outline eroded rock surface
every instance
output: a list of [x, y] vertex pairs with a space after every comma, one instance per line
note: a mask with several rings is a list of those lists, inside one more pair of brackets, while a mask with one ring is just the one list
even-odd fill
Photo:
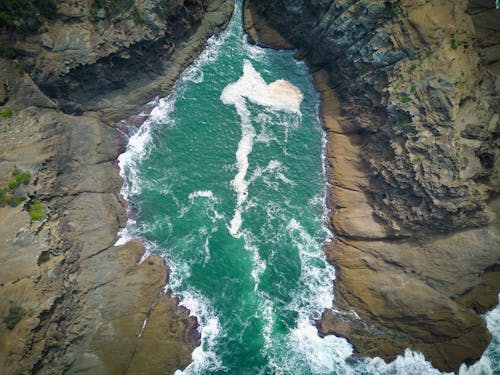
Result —
[[[91, 13], [91, 2], [62, 1], [58, 3], [56, 16], [45, 21], [38, 33], [25, 36], [2, 30], [1, 40], [11, 48], [7, 58], [0, 56], [0, 110], [9, 109], [10, 113], [0, 117], [0, 185], [4, 186], [14, 165], [32, 173], [31, 184], [21, 187], [29, 200], [16, 207], [0, 207], [0, 317], [7, 316], [12, 305], [20, 306], [23, 312], [12, 330], [0, 321], [0, 374], [55, 373], [81, 373], [104, 374], [127, 373], [171, 373], [190, 364], [192, 351], [198, 343], [197, 324], [186, 311], [177, 307], [177, 301], [164, 292], [168, 274], [164, 261], [152, 255], [140, 263], [145, 248], [138, 242], [132, 241], [122, 246], [114, 246], [118, 232], [126, 223], [124, 203], [119, 193], [122, 183], [115, 160], [124, 146], [116, 130], [118, 121], [139, 111], [140, 107], [156, 96], [168, 93], [178, 75], [202, 50], [207, 38], [224, 27], [232, 11], [232, 2], [223, 0], [201, 1], [170, 1], [168, 10], [161, 14], [159, 1], [139, 1], [119, 14]], [[28, 211], [31, 201], [39, 200], [47, 217], [42, 221], [31, 221]], [[126, 64], [128, 53], [135, 56], [134, 63]], [[155, 56], [155, 67], [149, 65]], [[137, 8], [142, 18], [134, 15]]]
[[324, 250], [337, 269], [335, 284], [336, 306], [346, 312], [338, 315], [327, 310], [318, 324], [321, 334], [335, 333], [349, 339], [359, 356], [378, 356], [391, 361], [407, 347], [420, 351], [441, 370], [457, 371], [461, 363], [477, 360], [491, 340], [484, 321], [479, 315], [496, 305], [500, 282], [500, 197], [500, 151], [498, 137], [500, 127], [498, 10], [494, 9], [494, 2], [474, 1], [420, 1], [310, 0], [301, 2], [248, 0], [245, 5], [252, 18], [245, 23], [256, 43], [283, 48], [283, 37], [299, 49], [297, 55], [304, 58], [314, 72], [316, 86], [322, 95], [321, 111], [328, 142], [327, 152], [331, 222], [338, 238]]

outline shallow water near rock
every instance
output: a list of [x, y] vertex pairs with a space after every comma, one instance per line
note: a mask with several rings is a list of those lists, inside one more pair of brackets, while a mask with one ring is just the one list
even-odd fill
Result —
[[[333, 336], [320, 338], [314, 325], [325, 307], [332, 307], [334, 270], [325, 260], [321, 246], [332, 237], [325, 224], [324, 136], [318, 116], [319, 99], [305, 65], [293, 59], [293, 52], [264, 49], [247, 44], [241, 25], [241, 4], [237, 4], [231, 23], [223, 34], [210, 40], [209, 46], [196, 62], [183, 73], [170, 97], [159, 100], [146, 123], [130, 140], [126, 153], [119, 158], [125, 182], [123, 193], [137, 211], [136, 220], [130, 220], [122, 235], [122, 242], [131, 237], [142, 238], [149, 251], [165, 257], [171, 271], [169, 287], [200, 321], [201, 346], [194, 351], [192, 364], [181, 373], [191, 374], [439, 374], [420, 354], [409, 351], [389, 365], [376, 358], [346, 363], [353, 349], [344, 339]], [[476, 367], [462, 368], [462, 373], [487, 374], [500, 369], [494, 346]], [[494, 311], [490, 319], [498, 337], [498, 311]]]

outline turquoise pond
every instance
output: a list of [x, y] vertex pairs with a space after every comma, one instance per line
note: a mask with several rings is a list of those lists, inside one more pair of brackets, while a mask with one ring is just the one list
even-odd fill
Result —
[[[241, 5], [237, 4], [232, 20], [222, 35], [211, 39], [205, 52], [182, 74], [170, 96], [157, 101], [147, 121], [131, 139], [126, 152], [120, 156], [120, 164], [125, 181], [123, 193], [136, 209], [136, 216], [122, 233], [122, 241], [131, 237], [141, 237], [150, 252], [164, 256], [171, 270], [170, 289], [200, 322], [201, 345], [193, 354], [193, 361], [183, 374], [439, 374], [420, 354], [409, 351], [389, 365], [377, 358], [346, 362], [353, 349], [344, 339], [333, 336], [319, 338], [314, 323], [325, 307], [332, 307], [334, 268], [326, 262], [321, 246], [333, 236], [326, 227], [325, 187], [326, 183], [323, 165], [324, 135], [318, 116], [319, 94], [315, 92], [307, 66], [293, 59], [293, 52], [264, 49], [248, 44], [241, 25]], [[499, 368], [499, 358], [493, 347], [473, 369], [463, 368], [463, 373], [480, 374]], [[498, 333], [500, 314], [496, 310], [490, 317], [491, 329]]]

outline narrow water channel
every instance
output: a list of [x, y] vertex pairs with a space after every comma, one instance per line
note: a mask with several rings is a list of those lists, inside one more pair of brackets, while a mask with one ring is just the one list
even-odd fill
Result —
[[319, 98], [305, 65], [293, 59], [293, 52], [264, 49], [248, 44], [241, 25], [241, 4], [237, 4], [232, 20], [223, 34], [211, 40], [207, 49], [197, 61], [183, 73], [171, 95], [159, 101], [145, 125], [131, 138], [127, 152], [120, 157], [120, 165], [126, 181], [123, 192], [137, 209], [137, 219], [130, 222], [123, 236], [138, 236], [144, 240], [149, 250], [166, 258], [171, 270], [169, 287], [199, 320], [202, 342], [185, 374], [310, 374], [383, 373], [410, 373], [397, 371], [413, 364], [417, 373], [438, 373], [421, 356], [408, 352], [400, 364], [390, 365], [374, 360], [348, 364], [345, 360], [352, 352], [351, 346], [343, 339], [333, 336], [320, 339], [313, 324], [324, 308], [332, 306], [334, 270], [325, 260], [321, 245], [332, 237], [325, 225], [325, 196], [326, 182], [323, 166], [324, 135], [318, 117]]

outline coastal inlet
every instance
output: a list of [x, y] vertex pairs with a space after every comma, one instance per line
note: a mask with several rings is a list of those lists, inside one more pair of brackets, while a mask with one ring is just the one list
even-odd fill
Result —
[[345, 339], [331, 335], [321, 338], [314, 324], [326, 308], [332, 308], [334, 269], [325, 259], [323, 247], [332, 237], [326, 225], [326, 180], [323, 160], [325, 139], [318, 114], [319, 97], [306, 66], [293, 58], [293, 52], [266, 49], [248, 44], [241, 23], [241, 3], [225, 32], [210, 41], [206, 50], [195, 63], [183, 73], [171, 95], [158, 101], [147, 121], [130, 140], [127, 150], [119, 159], [125, 183], [122, 193], [137, 209], [136, 217], [121, 234], [123, 241], [132, 237], [141, 237], [150, 252], [164, 256], [171, 270], [169, 288], [200, 322], [201, 344], [193, 353], [193, 361], [182, 374], [375, 374], [390, 373], [439, 374], [421, 354], [410, 352], [389, 365], [379, 359], [367, 359], [352, 363], [346, 361], [354, 349]]

